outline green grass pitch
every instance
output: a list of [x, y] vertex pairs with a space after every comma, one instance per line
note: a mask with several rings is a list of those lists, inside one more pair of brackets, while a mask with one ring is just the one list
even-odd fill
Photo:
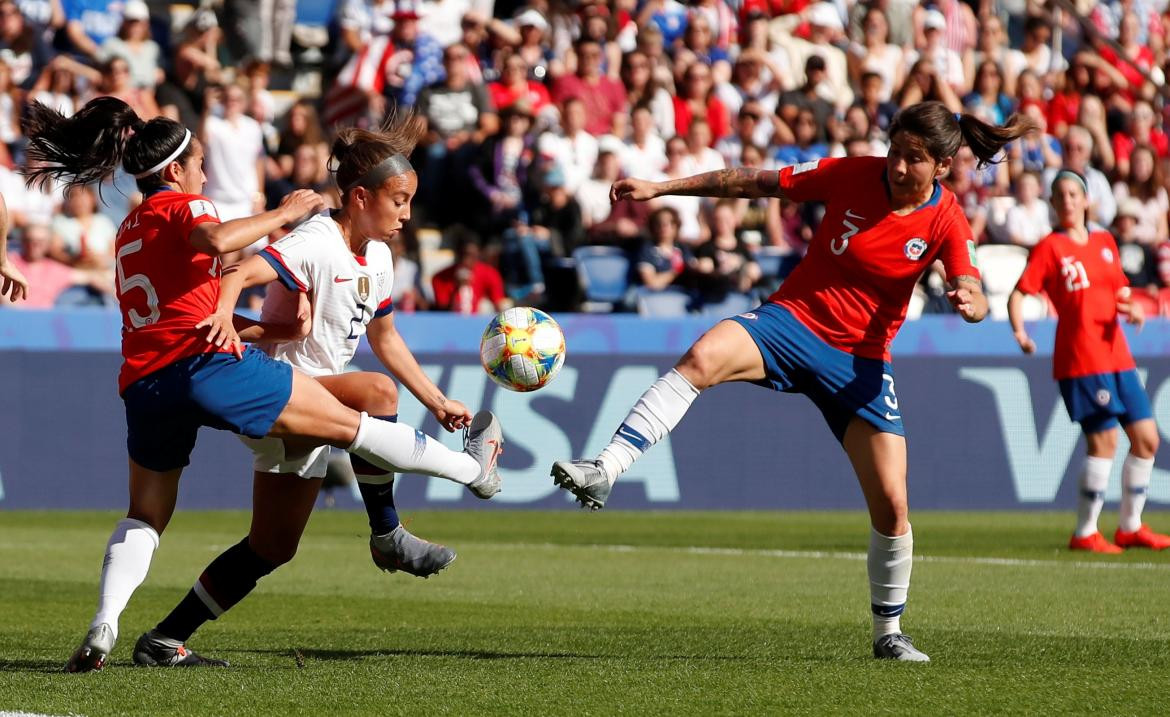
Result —
[[[930, 665], [880, 663], [870, 658], [868, 597], [863, 556], [869, 529], [861, 513], [620, 513], [431, 512], [414, 515], [411, 531], [454, 547], [460, 557], [447, 571], [429, 580], [377, 572], [366, 553], [364, 514], [321, 510], [313, 518], [297, 559], [264, 580], [249, 599], [193, 637], [192, 648], [233, 661], [229, 669], [149, 670], [130, 666], [132, 642], [171, 609], [210, 558], [245, 534], [249, 516], [244, 512], [178, 513], [156, 554], [151, 573], [123, 616], [120, 642], [104, 672], [82, 675], [61, 674], [62, 664], [83, 634], [95, 604], [97, 572], [114, 513], [0, 513], [0, 711], [85, 715], [430, 715], [923, 714], [1165, 714], [1170, 673], [1170, 555], [1131, 551], [1117, 558], [1065, 552], [1072, 514], [915, 513], [916, 566], [904, 628], [934, 660]], [[1170, 529], [1170, 514], [1150, 512], [1153, 527]]]

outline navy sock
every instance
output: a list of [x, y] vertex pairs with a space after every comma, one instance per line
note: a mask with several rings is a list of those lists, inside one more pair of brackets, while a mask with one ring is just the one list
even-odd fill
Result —
[[[372, 535], [383, 535], [392, 531], [400, 525], [400, 520], [395, 508], [393, 492], [393, 480], [383, 484], [367, 484], [360, 481], [360, 475], [385, 475], [387, 471], [351, 454], [351, 466], [359, 478], [358, 486], [368, 515]], [[397, 422], [397, 414], [388, 416], [373, 416], [377, 419], [392, 422]]]
[[242, 541], [228, 549], [210, 563], [193, 587], [171, 613], [158, 624], [157, 631], [169, 638], [184, 642], [206, 621], [215, 619], [236, 604], [255, 588], [258, 580], [278, 567], [264, 560], [253, 551], [246, 536]]

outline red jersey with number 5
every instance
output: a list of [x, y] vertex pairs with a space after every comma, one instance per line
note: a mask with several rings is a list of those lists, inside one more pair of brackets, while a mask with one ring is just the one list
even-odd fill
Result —
[[930, 200], [906, 215], [892, 213], [886, 179], [886, 159], [868, 157], [817, 160], [781, 169], [779, 185], [784, 196], [794, 202], [818, 201], [825, 203], [825, 213], [805, 257], [769, 300], [787, 307], [797, 319], [829, 345], [859, 357], [889, 360], [889, 345], [905, 319], [909, 302], [919, 277], [937, 259], [941, 259], [949, 279], [962, 275], [981, 278], [975, 263], [971, 229], [955, 197], [949, 190], [936, 183]]
[[1080, 244], [1061, 233], [1052, 233], [1033, 248], [1027, 265], [1017, 284], [1017, 289], [1028, 294], [1046, 292], [1058, 312], [1053, 362], [1054, 376], [1057, 380], [1133, 369], [1136, 365], [1118, 321], [1116, 292], [1129, 284], [1121, 267], [1116, 245], [1108, 231], [1090, 231], [1086, 244]]
[[123, 317], [122, 351], [124, 360], [119, 379], [120, 392], [135, 381], [180, 359], [205, 352], [222, 351], [207, 343], [202, 330], [195, 330], [195, 325], [214, 312], [219, 292], [219, 259], [195, 250], [189, 242], [190, 233], [199, 223], [220, 221], [213, 203], [203, 196], [165, 190], [152, 195], [130, 213], [120, 226], [116, 241], [117, 296]]

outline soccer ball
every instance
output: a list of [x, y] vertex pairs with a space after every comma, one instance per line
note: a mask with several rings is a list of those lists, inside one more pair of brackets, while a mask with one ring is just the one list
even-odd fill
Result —
[[489, 323], [482, 337], [480, 349], [481, 362], [485, 370], [494, 382], [507, 389], [522, 392], [538, 390], [552, 380], [562, 367], [565, 357], [565, 338], [559, 326], [547, 313], [530, 307], [513, 307], [502, 312]]

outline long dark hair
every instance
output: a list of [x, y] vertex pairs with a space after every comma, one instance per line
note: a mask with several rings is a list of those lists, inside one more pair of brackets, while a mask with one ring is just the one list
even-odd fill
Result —
[[968, 145], [977, 159], [980, 167], [1000, 161], [997, 157], [1005, 145], [1037, 129], [1038, 125], [1031, 118], [1018, 113], [1011, 116], [1005, 125], [1000, 126], [989, 124], [970, 114], [955, 114], [940, 101], [928, 101], [912, 105], [899, 111], [892, 120], [889, 130], [891, 139], [900, 132], [905, 131], [920, 138], [926, 151], [938, 162], [955, 156], [963, 144]]
[[[110, 177], [120, 165], [131, 175], [137, 175], [153, 167], [176, 151], [185, 140], [188, 131], [178, 122], [160, 117], [144, 122], [127, 103], [112, 97], [99, 97], [91, 101], [69, 119], [56, 110], [37, 102], [31, 104], [22, 122], [25, 135], [29, 138], [27, 153], [29, 164], [22, 171], [29, 186], [38, 185], [43, 189], [55, 179], [69, 187], [94, 183]], [[146, 192], [163, 184], [161, 169], [156, 173], [137, 179], [138, 189]], [[183, 162], [191, 154], [194, 138], [173, 161]]]
[[379, 129], [375, 131], [354, 128], [340, 129], [331, 149], [330, 165], [333, 169], [336, 183], [346, 201], [352, 184], [363, 177], [374, 167], [392, 155], [400, 154], [408, 158], [426, 131], [426, 121], [411, 110], [395, 110], [389, 114]]

